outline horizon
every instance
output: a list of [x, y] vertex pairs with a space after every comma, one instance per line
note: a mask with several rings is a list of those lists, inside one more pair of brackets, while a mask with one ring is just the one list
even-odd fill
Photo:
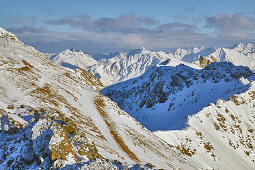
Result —
[[[229, 0], [222, 2], [218, 0], [211, 2], [205, 2], [201, 0], [196, 0], [191, 2], [186, 0], [175, 0], [170, 2], [165, 0], [159, 1], [149, 0], [133, 1], [135, 0], [125, 1], [110, 0], [102, 1], [84, 1], [78, 0], [74, 3], [68, 0], [58, 1], [43, 1], [21, 0], [19, 1], [8, 1], [2, 2], [0, 20], [0, 27], [1, 27], [15, 34], [20, 40], [29, 45], [33, 46], [41, 52], [50, 53], [56, 53], [68, 49], [73, 48], [82, 50], [92, 54], [101, 53], [111, 53], [128, 50], [137, 49], [144, 47], [153, 51], [167, 51], [178, 48], [209, 47], [229, 47], [236, 43], [255, 43], [255, 2], [251, 0], [243, 2], [240, 0]], [[9, 6], [12, 8], [5, 8]]]
[[[255, 43], [249, 43], [251, 42], [244, 43], [240, 42], [236, 42], [231, 45], [223, 47], [221, 46], [210, 46], [206, 47], [202, 46], [186, 47], [180, 47], [174, 48], [163, 50], [158, 50], [148, 49], [145, 47], [137, 48], [125, 49], [117, 51], [108, 52], [99, 52], [93, 53], [87, 52], [81, 49], [73, 48], [74, 47], [64, 49], [61, 51], [53, 53], [48, 53], [51, 54], [57, 54], [67, 50], [78, 52], [80, 51], [86, 54], [91, 55], [93, 57], [97, 55], [111, 55], [117, 53], [123, 53], [127, 52], [127, 53], [132, 51], [146, 49], [144, 50], [149, 50], [151, 52], [160, 52], [171, 53], [178, 49], [191, 50], [195, 48], [199, 48], [203, 50], [203, 49], [214, 48], [230, 48], [228, 49], [234, 48], [238, 45], [242, 44], [246, 46], [249, 44], [254, 45], [255, 45]], [[47, 53], [46, 51], [45, 53]]]

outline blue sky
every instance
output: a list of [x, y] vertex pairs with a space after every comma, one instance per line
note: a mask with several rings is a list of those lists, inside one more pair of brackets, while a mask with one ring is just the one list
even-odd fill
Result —
[[207, 46], [229, 46], [233, 43], [238, 42], [254, 42], [255, 38], [255, 0], [216, 0], [212, 1], [198, 0], [96, 0], [91, 1], [81, 0], [72, 1], [70, 0], [9, 0], [1, 2], [0, 11], [0, 26], [16, 34], [24, 42], [35, 47], [44, 52], [55, 52], [74, 47], [91, 53], [102, 52], [109, 52], [128, 49], [144, 47], [154, 50], [165, 50], [178, 47]]

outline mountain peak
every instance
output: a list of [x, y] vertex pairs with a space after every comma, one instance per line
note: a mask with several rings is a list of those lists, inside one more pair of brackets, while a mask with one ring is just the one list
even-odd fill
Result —
[[4, 29], [0, 27], [0, 36], [4, 38], [9, 38], [16, 41], [19, 41], [17, 37], [15, 37], [17, 36], [12, 33], [8, 31], [7, 31]]
[[75, 52], [79, 52], [82, 51], [74, 48], [70, 48], [70, 51]]
[[239, 49], [243, 49], [245, 46], [245, 44], [240, 42], [241, 43], [235, 43], [232, 47], [232, 49], [238, 48]]
[[147, 49], [144, 47], [141, 48], [142, 51], [146, 51]]
[[240, 51], [242, 51], [246, 53], [248, 52], [255, 51], [254, 44], [250, 43], [245, 44], [243, 43], [237, 43], [233, 45], [232, 48], [233, 49]]
[[135, 49], [128, 51], [127, 50], [127, 55], [130, 56], [137, 54], [146, 53], [152, 52], [148, 50], [144, 47], [141, 48]]

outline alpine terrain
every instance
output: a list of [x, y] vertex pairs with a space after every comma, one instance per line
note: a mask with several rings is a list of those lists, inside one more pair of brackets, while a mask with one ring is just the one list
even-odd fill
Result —
[[255, 142], [254, 125], [255, 117], [254, 112], [255, 106], [254, 89], [255, 87], [254, 74], [248, 67], [240, 66], [236, 66], [229, 62], [214, 62], [199, 70], [183, 65], [179, 65], [175, 67], [162, 65], [156, 66], [146, 71], [142, 76], [107, 87], [101, 90], [103, 94], [109, 97], [128, 113], [146, 127], [174, 147], [176, 151], [189, 156], [195, 162], [203, 162], [204, 165], [213, 169], [254, 169], [255, 154], [254, 150]]
[[0, 112], [1, 118], [0, 165], [1, 169], [48, 169], [52, 168], [89, 169], [102, 168], [100, 169], [133, 168], [153, 168], [176, 169], [180, 167], [190, 169], [203, 168], [207, 167], [200, 163], [190, 161], [189, 156], [181, 154], [175, 151], [173, 147], [145, 128], [143, 126], [121, 109], [112, 101], [98, 92], [104, 85], [96, 78], [85, 70], [78, 68], [75, 70], [66, 69], [50, 61], [48, 57], [39, 52], [32, 47], [24, 44], [13, 34], [0, 28]]
[[180, 64], [184, 64], [190, 66], [194, 68], [203, 68], [208, 64], [216, 61], [220, 62], [226, 61], [231, 62], [236, 65], [248, 66], [251, 70], [255, 71], [255, 45], [251, 44], [245, 45], [241, 43], [236, 44], [229, 48], [218, 48], [214, 47], [206, 48], [202, 47], [190, 49], [185, 49], [179, 48], [168, 53], [161, 51], [155, 52], [145, 49], [145, 48], [121, 52], [113, 53], [107, 55], [103, 54], [104, 58], [100, 60], [94, 60], [92, 55], [85, 54], [81, 51], [73, 50], [74, 49], [68, 50], [68, 49], [58, 54], [52, 55], [51, 58], [54, 62], [66, 67], [70, 68], [74, 68], [79, 67], [87, 70], [92, 73], [96, 76], [106, 85], [110, 85], [127, 80], [133, 78], [137, 77], [143, 74], [147, 69], [162, 63], [167, 63], [172, 66], [176, 66]]
[[[44, 54], [23, 43], [12, 33], [0, 28], [0, 139], [0, 169], [225, 169], [255, 169], [255, 73], [255, 47], [252, 43], [245, 45], [241, 43], [229, 48], [210, 48], [198, 47], [190, 49], [176, 49], [170, 52], [156, 51], [151, 51], [146, 48], [93, 56], [85, 53], [80, 50], [68, 49], [57, 54]], [[105, 56], [99, 60], [98, 56]]]

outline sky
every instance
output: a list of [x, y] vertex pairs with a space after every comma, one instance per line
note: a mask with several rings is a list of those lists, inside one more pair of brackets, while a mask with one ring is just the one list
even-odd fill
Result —
[[166, 51], [175, 48], [185, 48], [201, 46], [206, 46], [227, 47], [239, 42], [248, 43], [255, 43], [255, 0], [193, 0], [92, 0], [22, 0], [0, 0], [0, 27], [1, 27], [17, 35], [20, 40], [29, 45], [33, 46], [40, 51], [53, 53], [62, 51], [68, 48], [73, 48], [82, 50], [88, 53], [106, 53], [144, 47], [151, 50], [162, 50]]

